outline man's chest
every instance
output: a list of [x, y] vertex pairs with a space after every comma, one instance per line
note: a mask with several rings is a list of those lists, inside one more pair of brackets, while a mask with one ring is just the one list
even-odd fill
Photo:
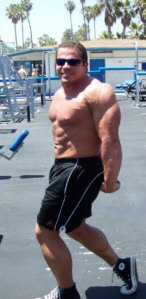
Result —
[[56, 101], [52, 102], [49, 111], [49, 117], [52, 122], [56, 121], [61, 125], [69, 124], [82, 123], [91, 117], [90, 112], [90, 110], [87, 104], [83, 101], [76, 100], [72, 99], [74, 100]]

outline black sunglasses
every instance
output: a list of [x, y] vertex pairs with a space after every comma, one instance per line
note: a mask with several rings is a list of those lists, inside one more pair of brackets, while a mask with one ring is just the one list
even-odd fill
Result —
[[71, 59], [57, 58], [56, 60], [56, 64], [59, 66], [64, 66], [65, 62], [67, 62], [69, 66], [75, 66], [81, 62], [82, 60], [81, 59], [77, 59], [71, 58]]

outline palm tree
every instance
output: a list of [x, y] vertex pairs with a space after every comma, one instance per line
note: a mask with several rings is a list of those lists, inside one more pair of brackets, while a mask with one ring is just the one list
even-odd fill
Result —
[[[108, 39], [108, 32], [107, 31], [103, 31], [100, 35], [99, 38], [102, 39]], [[114, 35], [112, 33], [112, 38], [114, 38]]]
[[121, 7], [122, 15], [121, 22], [123, 26], [123, 29], [121, 37], [124, 38], [126, 37], [126, 28], [130, 26], [131, 21], [134, 16], [135, 18], [136, 12], [134, 8], [132, 4], [131, 6], [131, 2], [130, 0], [126, 0], [123, 2], [122, 0], [121, 5], [122, 3]]
[[86, 27], [85, 16], [84, 7], [86, 0], [80, 0], [82, 8], [83, 17], [83, 21], [85, 32], [85, 39], [87, 39], [87, 34]]
[[128, 35], [129, 33], [129, 38], [134, 39], [140, 39], [142, 35], [143, 31], [143, 24], [139, 24], [132, 21], [130, 25]]
[[111, 0], [100, 0], [100, 1], [103, 6], [104, 3], [105, 11], [105, 23], [107, 27], [108, 31], [108, 38], [112, 38], [112, 31], [111, 29], [113, 25], [116, 21], [116, 19], [122, 16], [122, 13], [120, 9], [121, 5], [121, 2], [123, 1]]
[[144, 23], [144, 38], [146, 38], [146, 0], [135, 0], [134, 4], [138, 9], [138, 11], [140, 14], [141, 21]]
[[22, 46], [24, 49], [24, 28], [23, 23], [26, 18], [26, 15], [20, 3], [20, 6], [18, 3], [18, 12], [20, 17], [21, 23], [22, 37]]
[[72, 34], [71, 29], [66, 29], [63, 33], [63, 35], [61, 39], [61, 42], [67, 41], [72, 39]]
[[75, 32], [74, 37], [74, 39], [78, 41], [82, 41], [86, 40], [86, 35], [88, 31], [87, 25], [85, 24], [86, 25], [82, 24], [84, 25], [77, 27], [79, 28], [77, 32]]
[[75, 5], [73, 1], [72, 0], [68, 0], [66, 4], [65, 2], [65, 6], [67, 10], [68, 11], [69, 11], [70, 16], [70, 20], [71, 28], [72, 38], [70, 39], [73, 39], [73, 32], [72, 17], [72, 13], [75, 8]]
[[143, 0], [143, 4], [140, 10], [140, 14], [141, 20], [144, 24], [144, 36], [146, 39], [146, 2], [145, 0], [145, 4]]
[[116, 17], [114, 11], [113, 12], [113, 7], [109, 2], [108, 0], [105, 0], [105, 23], [107, 27], [108, 31], [108, 38], [111, 38], [112, 34], [111, 28], [116, 21]]
[[96, 20], [97, 16], [99, 16], [102, 10], [103, 6], [102, 4], [98, 5], [99, 4], [96, 4], [92, 6], [91, 9], [92, 16], [94, 23], [94, 39], [96, 39]]
[[24, 48], [29, 48], [31, 44], [31, 41], [29, 37], [27, 38], [26, 39], [24, 43]]
[[55, 45], [58, 43], [52, 38], [48, 36], [50, 35], [47, 34], [46, 34], [42, 35], [42, 36], [38, 38], [39, 46], [43, 47], [44, 46], [51, 45]]
[[108, 32], [107, 31], [103, 31], [103, 33], [102, 31], [99, 37], [101, 39], [108, 39]]
[[88, 40], [90, 40], [90, 28], [89, 24], [92, 18], [92, 10], [91, 6], [85, 6], [84, 9], [84, 13], [86, 21], [87, 19], [88, 29]]
[[31, 46], [33, 49], [33, 41], [32, 30], [29, 17], [30, 15], [30, 14], [31, 9], [32, 11], [33, 5], [30, 1], [31, 0], [22, 0], [20, 4], [21, 8], [21, 9], [25, 15], [28, 22], [29, 27], [30, 31]]
[[20, 19], [19, 9], [19, 5], [15, 4], [10, 4], [10, 6], [6, 8], [6, 15], [7, 15], [9, 19], [11, 19], [13, 24], [14, 24], [15, 39], [15, 43], [16, 49], [18, 48], [17, 39], [17, 31], [16, 26], [17, 24]]

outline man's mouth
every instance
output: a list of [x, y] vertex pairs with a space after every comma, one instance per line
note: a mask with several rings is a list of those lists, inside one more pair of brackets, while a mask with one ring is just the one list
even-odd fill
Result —
[[64, 77], [68, 77], [72, 75], [71, 73], [61, 73], [61, 76]]

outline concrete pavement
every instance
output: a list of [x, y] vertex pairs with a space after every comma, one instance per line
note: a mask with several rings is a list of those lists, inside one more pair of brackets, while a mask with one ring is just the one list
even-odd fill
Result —
[[[0, 146], [8, 146], [18, 133], [27, 128], [31, 132], [25, 140], [23, 148], [17, 153], [11, 161], [1, 158], [0, 161], [0, 235], [4, 235], [0, 245], [0, 299], [31, 299], [38, 298], [52, 290], [56, 285], [55, 280], [45, 262], [43, 258], [38, 244], [34, 235], [34, 229], [36, 218], [44, 192], [44, 190], [48, 183], [48, 173], [54, 159], [53, 152], [53, 146], [50, 123], [48, 119], [47, 113], [50, 103], [48, 100], [46, 106], [42, 108], [33, 121], [29, 123], [25, 120], [20, 123], [16, 123], [0, 124]], [[121, 190], [113, 194], [106, 194], [100, 193], [98, 198], [93, 205], [93, 216], [87, 221], [91, 224], [100, 228], [104, 231], [113, 247], [121, 257], [136, 256], [138, 264], [139, 280], [140, 280], [138, 293], [131, 298], [146, 299], [146, 243], [145, 239], [146, 231], [146, 132], [146, 107], [135, 108], [131, 99], [127, 100], [118, 96], [118, 102], [121, 108], [122, 118], [120, 133], [123, 151], [123, 162], [120, 174]], [[74, 278], [78, 289], [83, 299], [117, 299], [122, 298], [119, 292], [119, 287], [122, 282], [115, 277], [114, 283], [111, 282], [111, 276], [112, 272], [109, 266], [99, 258], [94, 255], [79, 244], [71, 240], [66, 235], [62, 235], [65, 241], [71, 250], [74, 267], [73, 266]]]

